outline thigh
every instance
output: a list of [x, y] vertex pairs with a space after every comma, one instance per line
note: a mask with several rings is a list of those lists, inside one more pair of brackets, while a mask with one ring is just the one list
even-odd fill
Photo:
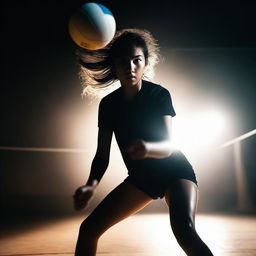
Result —
[[193, 182], [189, 180], [183, 179], [177, 179], [179, 180], [175, 181], [166, 189], [165, 194], [165, 199], [169, 207], [171, 220], [175, 218], [176, 221], [181, 220], [181, 221], [191, 219], [189, 220], [193, 222], [194, 223], [197, 204], [198, 198], [198, 190], [197, 185]]
[[125, 182], [123, 182], [119, 185], [107, 195], [87, 218], [85, 221], [87, 228], [91, 227], [96, 233], [101, 234], [105, 232], [108, 228], [129, 216], [135, 213], [147, 205], [152, 199], [146, 194], [142, 191], [137, 188], [133, 185]]

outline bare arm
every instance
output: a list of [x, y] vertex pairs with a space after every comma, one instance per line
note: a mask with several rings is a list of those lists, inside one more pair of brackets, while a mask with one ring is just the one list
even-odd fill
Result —
[[111, 143], [113, 132], [112, 130], [108, 130], [103, 128], [99, 128], [98, 135], [98, 139], [97, 150], [94, 158], [92, 162], [90, 173], [89, 177], [86, 183], [86, 185], [90, 185], [90, 187], [93, 183], [93, 180], [97, 180], [98, 182], [99, 183], [105, 172], [108, 166], [109, 162], [109, 157], [110, 153]]
[[164, 115], [166, 116], [163, 116], [166, 127], [167, 128], [168, 136], [166, 140], [157, 142], [148, 142], [140, 140], [137, 140], [132, 143], [126, 150], [126, 152], [130, 153], [130, 156], [134, 159], [155, 158], [164, 158], [170, 156], [173, 152], [175, 150], [172, 144], [172, 117], [168, 115]]
[[92, 162], [90, 173], [89, 177], [85, 185], [79, 187], [75, 192], [73, 196], [74, 202], [74, 207], [76, 210], [80, 210], [84, 208], [88, 205], [89, 200], [92, 198], [96, 188], [101, 179], [105, 172], [108, 166], [109, 160], [110, 150], [113, 131], [105, 129], [99, 128], [98, 135], [98, 142], [96, 154]]
[[157, 158], [162, 158], [170, 156], [173, 153], [174, 149], [174, 148], [172, 144], [172, 117], [168, 115], [167, 115], [163, 117], [164, 119], [168, 134], [168, 138], [164, 141], [158, 142], [146, 142], [147, 151], [146, 157]]

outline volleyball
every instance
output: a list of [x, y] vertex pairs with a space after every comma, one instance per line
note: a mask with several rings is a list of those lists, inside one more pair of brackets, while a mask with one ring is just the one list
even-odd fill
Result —
[[83, 4], [70, 18], [69, 21], [69, 33], [73, 41], [79, 46], [86, 49], [92, 50], [96, 50], [102, 48], [108, 44], [113, 38], [115, 34], [116, 28], [116, 24], [114, 16], [108, 8], [101, 4], [92, 2]]

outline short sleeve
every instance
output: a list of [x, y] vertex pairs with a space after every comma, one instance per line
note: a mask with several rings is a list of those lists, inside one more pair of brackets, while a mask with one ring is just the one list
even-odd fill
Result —
[[160, 91], [160, 92], [158, 96], [157, 103], [157, 105], [158, 113], [162, 115], [169, 115], [173, 117], [177, 114], [176, 113], [173, 106], [171, 96], [168, 90], [164, 88]]
[[98, 112], [98, 127], [100, 128], [113, 129], [113, 127], [111, 115], [111, 107], [103, 98], [100, 102]]

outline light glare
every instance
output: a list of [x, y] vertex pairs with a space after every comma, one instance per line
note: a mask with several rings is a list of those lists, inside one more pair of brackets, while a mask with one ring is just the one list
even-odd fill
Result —
[[200, 148], [209, 147], [217, 140], [224, 131], [225, 121], [223, 115], [219, 112], [215, 110], [209, 110], [195, 116], [186, 118], [176, 117], [173, 123], [173, 131], [174, 135], [173, 138], [173, 142], [174, 146], [179, 148], [184, 151], [189, 152], [194, 151]]

